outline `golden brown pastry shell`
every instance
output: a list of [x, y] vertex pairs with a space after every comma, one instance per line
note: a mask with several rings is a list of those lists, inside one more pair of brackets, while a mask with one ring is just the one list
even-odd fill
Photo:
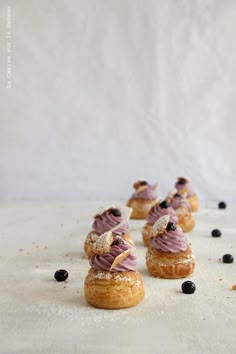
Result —
[[184, 251], [177, 253], [164, 252], [156, 249], [150, 246], [149, 245], [146, 255], [146, 264], [149, 271], [153, 276], [163, 278], [170, 279], [183, 278], [188, 276], [194, 272], [195, 266], [195, 258], [192, 254], [191, 248], [189, 247]]
[[136, 198], [138, 199], [129, 199], [128, 203], [127, 201], [127, 206], [133, 208], [132, 214], [131, 215], [131, 219], [146, 219], [151, 208], [155, 205], [157, 201], [155, 200], [151, 200]]
[[191, 213], [189, 212], [178, 213], [178, 225], [182, 228], [183, 232], [189, 232], [193, 229], [195, 225], [195, 221]]
[[198, 211], [199, 209], [199, 200], [197, 194], [193, 194], [193, 195], [187, 198], [188, 201], [191, 207], [191, 211], [194, 212]]
[[149, 242], [152, 235], [152, 225], [147, 223], [143, 228], [142, 233], [142, 237], [144, 245], [148, 247], [149, 246]]
[[92, 306], [105, 309], [118, 309], [130, 307], [137, 305], [144, 297], [144, 288], [143, 281], [140, 274], [136, 271], [113, 272], [97, 270], [91, 268], [89, 271], [84, 283], [84, 293], [87, 300]]

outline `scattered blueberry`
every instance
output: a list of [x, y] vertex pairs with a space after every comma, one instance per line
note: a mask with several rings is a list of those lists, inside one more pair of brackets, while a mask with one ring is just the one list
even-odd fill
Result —
[[221, 232], [219, 229], [213, 229], [211, 233], [212, 237], [220, 237], [222, 233]]
[[227, 205], [224, 201], [222, 201], [218, 203], [218, 208], [221, 209], [226, 209]]
[[170, 231], [170, 230], [174, 231], [176, 229], [176, 225], [172, 222], [168, 222], [166, 229], [166, 231]]
[[160, 207], [165, 209], [169, 207], [170, 206], [166, 200], [162, 201], [159, 205]]
[[234, 257], [230, 254], [225, 254], [222, 259], [223, 261], [223, 263], [233, 263], [234, 259]]
[[54, 278], [59, 282], [65, 281], [68, 277], [68, 272], [66, 270], [60, 269], [61, 270], [57, 270], [54, 275]]
[[110, 213], [114, 216], [120, 217], [121, 215], [121, 211], [120, 210], [116, 208], [112, 208], [110, 211]]
[[193, 294], [195, 292], [196, 288], [195, 284], [191, 281], [185, 281], [184, 283], [183, 281], [181, 288], [182, 286], [182, 289], [183, 293], [188, 294]]
[[142, 186], [147, 185], [147, 182], [145, 181], [140, 181], [139, 185]]

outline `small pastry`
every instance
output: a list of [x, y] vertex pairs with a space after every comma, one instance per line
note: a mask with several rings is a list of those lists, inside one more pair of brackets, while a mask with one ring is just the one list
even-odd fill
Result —
[[87, 300], [92, 306], [105, 309], [118, 309], [125, 308], [137, 305], [144, 298], [144, 288], [143, 281], [140, 274], [136, 270], [136, 257], [133, 251], [133, 247], [125, 241], [119, 236], [114, 236], [110, 230], [108, 232], [100, 236], [93, 245], [94, 254], [90, 259], [90, 269], [84, 283], [84, 293]]
[[160, 199], [150, 210], [147, 218], [147, 222], [143, 229], [142, 234], [143, 242], [145, 246], [148, 246], [149, 244], [150, 239], [152, 235], [152, 227], [154, 224], [161, 216], [168, 215], [170, 216], [170, 221], [174, 222], [175, 224], [178, 223], [178, 217], [176, 212], [169, 204], [166, 200], [160, 202]]
[[190, 183], [190, 179], [186, 177], [178, 177], [175, 187], [177, 190], [178, 194], [185, 195], [191, 207], [191, 211], [194, 212], [198, 210], [199, 208], [199, 200], [197, 195], [193, 189], [191, 184]]
[[85, 252], [89, 258], [93, 254], [92, 247], [100, 235], [110, 230], [111, 230], [114, 235], [118, 235], [133, 245], [134, 244], [130, 236], [129, 231], [129, 226], [128, 222], [132, 209], [127, 207], [110, 207], [102, 210], [100, 214], [98, 214], [94, 217], [94, 221], [92, 225], [93, 230], [88, 234], [85, 240], [84, 247]]
[[181, 228], [174, 223], [169, 221], [170, 217], [167, 214], [158, 220], [153, 226], [152, 230], [153, 234], [146, 254], [146, 264], [150, 273], [156, 277], [171, 279], [187, 277], [194, 271], [195, 265], [195, 258], [192, 254], [192, 251], [184, 234]]
[[157, 197], [156, 191], [157, 185], [151, 185], [147, 182], [143, 180], [139, 180], [133, 184], [135, 191], [134, 193], [128, 201], [127, 206], [132, 208], [133, 210], [131, 216], [132, 219], [146, 219], [149, 211], [154, 204], [156, 203]]
[[191, 207], [187, 199], [183, 195], [176, 193], [171, 196], [169, 193], [168, 199], [170, 202], [171, 207], [175, 210], [178, 216], [178, 225], [182, 228], [183, 232], [187, 232], [191, 231], [194, 227], [195, 225], [195, 221], [192, 215], [191, 211]]

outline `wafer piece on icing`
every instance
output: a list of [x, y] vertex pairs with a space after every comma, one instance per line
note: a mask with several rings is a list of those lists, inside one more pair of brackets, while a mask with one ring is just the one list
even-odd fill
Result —
[[114, 260], [110, 268], [110, 270], [115, 267], [119, 264], [125, 259], [128, 257], [131, 251], [132, 250], [128, 249], [127, 250], [118, 255]]
[[140, 185], [140, 186], [136, 188], [137, 193], [138, 193], [147, 189], [148, 187], [148, 185]]
[[121, 221], [119, 224], [118, 224], [114, 226], [114, 227], [109, 230], [109, 231], [113, 232], [120, 228], [124, 225], [126, 224], [126, 220]]
[[135, 189], [139, 188], [141, 182], [143, 182], [148, 183], [143, 179], [141, 179], [139, 180], [135, 182], [134, 181], [133, 188]]
[[123, 218], [127, 221], [128, 221], [130, 217], [133, 210], [132, 208], [124, 206], [121, 206], [117, 208], [120, 210], [122, 218]]
[[158, 234], [162, 234], [165, 230], [169, 221], [170, 218], [169, 215], [165, 215], [161, 217], [154, 223], [153, 228], [153, 232], [154, 236], [157, 236]]
[[92, 246], [93, 251], [97, 254], [100, 255], [104, 254], [110, 251], [110, 247], [113, 241], [112, 231], [108, 231], [100, 236], [98, 238], [94, 244]]
[[156, 190], [159, 185], [159, 183], [155, 183], [153, 186], [153, 190], [154, 188]]
[[177, 192], [178, 192], [176, 188], [174, 188], [168, 192], [166, 199], [168, 200], [172, 200], [172, 199]]
[[185, 176], [180, 176], [182, 177], [177, 177], [177, 180], [184, 179], [187, 181], [185, 182], [189, 182], [192, 180], [190, 178]]

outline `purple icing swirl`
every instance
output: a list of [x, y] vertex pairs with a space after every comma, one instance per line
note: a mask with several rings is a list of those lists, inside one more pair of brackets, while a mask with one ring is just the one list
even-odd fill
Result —
[[189, 247], [188, 242], [181, 228], [177, 226], [175, 230], [165, 231], [165, 233], [159, 236], [158, 236], [151, 238], [150, 242], [150, 246], [156, 249], [160, 250], [164, 252], [177, 253], [183, 251], [184, 251]]
[[115, 272], [131, 271], [135, 271], [136, 269], [136, 263], [137, 265], [136, 257], [132, 252], [119, 264], [117, 264], [114, 268], [110, 269], [112, 264], [117, 256], [130, 248], [125, 244], [120, 244], [118, 245], [112, 246], [110, 252], [103, 255], [93, 255], [90, 260], [90, 266], [95, 269], [97, 270], [101, 270]]
[[173, 197], [170, 204], [173, 209], [176, 210], [180, 208], [184, 208], [188, 210], [192, 209], [191, 208], [189, 203], [187, 199], [180, 195], [178, 195]]
[[137, 189], [131, 197], [131, 199], [138, 199], [153, 200], [157, 199], [156, 188], [156, 186], [154, 185], [146, 184], [147, 188], [138, 192], [138, 190]]
[[119, 228], [114, 231], [114, 234], [121, 236], [127, 233], [128, 231], [129, 226], [128, 221], [124, 220], [125, 219], [121, 217], [123, 216], [115, 216], [111, 213], [109, 209], [100, 214], [96, 215], [93, 223], [92, 228], [100, 235], [108, 231], [120, 223], [122, 223], [122, 224]]
[[178, 222], [178, 217], [175, 210], [171, 207], [166, 208], [162, 208], [158, 205], [160, 204], [158, 203], [152, 207], [150, 211], [147, 219], [147, 223], [151, 225], [153, 225], [161, 216], [168, 215], [170, 216], [170, 221], [176, 223]]

